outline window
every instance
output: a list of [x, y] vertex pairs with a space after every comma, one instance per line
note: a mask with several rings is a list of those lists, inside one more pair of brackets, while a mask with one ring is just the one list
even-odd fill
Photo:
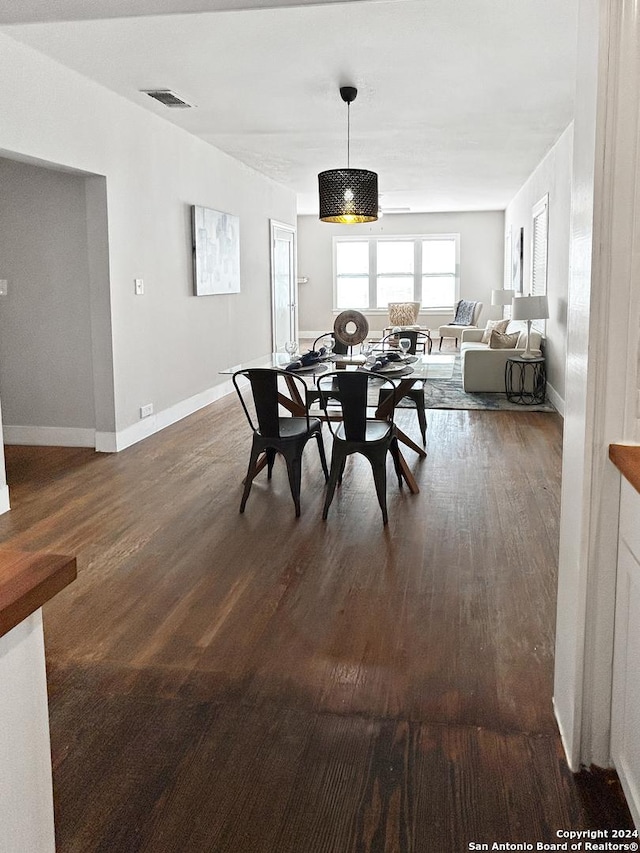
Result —
[[402, 236], [378, 238], [334, 238], [335, 285], [334, 306], [338, 311], [350, 308], [365, 310], [386, 310], [389, 302], [419, 301], [424, 309], [451, 311], [458, 297], [459, 235], [440, 235]]
[[415, 259], [414, 242], [406, 240], [385, 240], [376, 242], [376, 307], [386, 306], [390, 302], [396, 302], [413, 301], [414, 287], [414, 273]]
[[454, 238], [444, 239], [431, 238], [422, 240], [422, 276], [421, 303], [424, 308], [452, 308], [457, 300], [458, 289], [456, 272], [457, 268], [458, 240]]
[[336, 292], [335, 307], [340, 310], [364, 307], [368, 304], [369, 292], [369, 249], [367, 241], [341, 241], [335, 245], [336, 271]]
[[[533, 224], [532, 231], [532, 263], [531, 296], [542, 296], [547, 294], [547, 283], [548, 231], [548, 206], [549, 198], [547, 193], [533, 208], [532, 215]], [[544, 335], [546, 324], [544, 320], [536, 320], [532, 322], [532, 327]]]

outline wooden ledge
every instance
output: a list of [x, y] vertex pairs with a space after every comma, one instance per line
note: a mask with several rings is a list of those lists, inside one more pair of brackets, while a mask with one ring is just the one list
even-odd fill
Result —
[[640, 493], [640, 446], [633, 445], [609, 444], [609, 458], [633, 487]]
[[0, 637], [5, 634], [38, 609], [75, 579], [77, 575], [76, 561], [74, 557], [39, 552], [33, 553], [4, 550], [0, 549]]

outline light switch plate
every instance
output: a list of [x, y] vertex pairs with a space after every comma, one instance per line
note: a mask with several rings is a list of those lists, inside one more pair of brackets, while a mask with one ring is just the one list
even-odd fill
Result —
[[138, 295], [143, 295], [144, 293], [144, 284], [143, 279], [135, 279], [135, 294]]
[[6, 296], [8, 293], [8, 280], [0, 279], [0, 296]]

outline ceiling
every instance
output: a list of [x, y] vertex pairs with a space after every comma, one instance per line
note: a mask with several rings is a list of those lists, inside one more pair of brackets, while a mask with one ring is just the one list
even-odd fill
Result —
[[[317, 213], [317, 172], [346, 165], [347, 108], [338, 95], [339, 85], [356, 85], [360, 93], [351, 108], [351, 166], [378, 171], [382, 208], [433, 211], [503, 209], [573, 118], [577, 0], [328, 0], [322, 3], [287, 0], [20, 0], [0, 0], [0, 28], [5, 34], [32, 47], [219, 148], [297, 192], [299, 213]], [[170, 110], [139, 91], [167, 87], [195, 107]]]

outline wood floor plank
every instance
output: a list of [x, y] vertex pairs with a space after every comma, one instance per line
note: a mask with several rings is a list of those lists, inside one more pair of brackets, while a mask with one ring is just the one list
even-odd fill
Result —
[[[554, 830], [631, 826], [616, 778], [567, 771], [552, 710], [553, 666], [562, 422], [547, 413], [430, 411], [426, 459], [406, 454], [421, 491], [417, 496], [399, 488], [389, 465], [389, 525], [383, 526], [367, 461], [351, 459], [326, 521], [321, 519], [325, 487], [315, 446], [304, 455], [301, 517], [296, 520], [284, 466], [278, 459], [271, 482], [263, 472], [256, 480], [244, 514], [238, 511], [251, 438], [236, 401], [228, 397], [117, 455], [65, 448], [5, 448], [12, 510], [0, 518], [2, 547], [75, 554], [79, 579], [44, 608], [59, 852], [302, 853], [457, 853], [473, 841], [554, 841]], [[401, 428], [417, 436], [415, 412], [398, 411]]]

